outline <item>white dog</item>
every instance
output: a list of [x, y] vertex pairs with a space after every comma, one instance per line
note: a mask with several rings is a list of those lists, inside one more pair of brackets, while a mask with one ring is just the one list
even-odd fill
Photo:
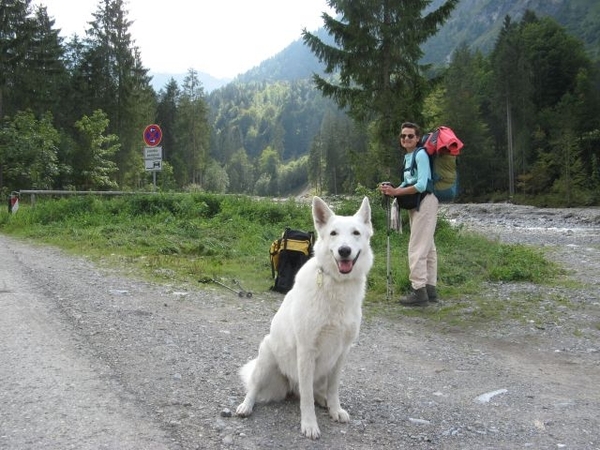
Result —
[[294, 286], [287, 294], [272, 321], [269, 333], [260, 344], [258, 356], [239, 370], [247, 392], [244, 400], [237, 408], [237, 415], [246, 416], [251, 414], [255, 403], [282, 400], [291, 392], [300, 396], [301, 432], [312, 439], [321, 437], [315, 413], [315, 402], [328, 409], [330, 415], [335, 421], [348, 422], [349, 414], [341, 407], [338, 393], [342, 367], [351, 345], [358, 336], [362, 314], [362, 302], [365, 294], [367, 275], [373, 263], [373, 256], [370, 246], [370, 239], [373, 233], [369, 200], [365, 197], [359, 210], [352, 216], [338, 216], [318, 197], [314, 197], [312, 205], [313, 219], [318, 238], [314, 246], [314, 257], [307, 261], [296, 274]]

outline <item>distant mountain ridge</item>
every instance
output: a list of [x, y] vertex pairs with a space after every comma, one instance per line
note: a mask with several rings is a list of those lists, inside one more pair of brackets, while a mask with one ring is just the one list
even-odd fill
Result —
[[[158, 92], [168, 84], [171, 78], [175, 79], [179, 86], [182, 86], [184, 80], [188, 73], [180, 73], [176, 74], [168, 73], [154, 73], [150, 72], [149, 74], [152, 78], [151, 84], [155, 91]], [[208, 93], [225, 85], [233, 80], [230, 78], [217, 78], [207, 73], [202, 72], [198, 72], [198, 78], [202, 84], [206, 93]]]

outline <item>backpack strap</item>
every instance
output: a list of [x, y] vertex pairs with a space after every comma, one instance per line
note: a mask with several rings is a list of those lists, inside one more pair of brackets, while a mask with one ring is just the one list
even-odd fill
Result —
[[413, 153], [411, 162], [410, 171], [411, 175], [414, 175], [415, 171], [416, 173], [417, 167], [416, 158], [417, 154], [420, 150], [424, 150], [424, 147], [418, 147]]
[[[427, 151], [425, 147], [418, 147], [413, 153], [411, 163], [409, 169], [411, 175], [415, 175], [414, 174], [417, 169], [416, 157], [417, 153], [421, 150], [424, 150], [427, 154]], [[431, 158], [429, 158], [430, 164], [431, 162]], [[406, 173], [407, 169], [405, 169]]]
[[429, 193], [433, 193], [433, 162], [432, 158], [427, 151], [426, 147], [418, 147], [413, 153], [411, 163], [409, 169], [411, 175], [413, 175], [417, 169], [416, 157], [418, 152], [422, 150], [427, 154], [429, 162], [430, 168], [430, 177], [427, 183], [427, 188], [425, 192]]
[[287, 247], [289, 236], [291, 230], [290, 227], [286, 227], [283, 234], [282, 239], [284, 245], [283, 248], [285, 251], [287, 248]]
[[276, 267], [278, 259], [278, 255], [280, 250], [281, 242], [281, 238], [274, 240], [271, 245], [269, 253], [270, 254], [270, 258], [272, 273], [272, 278], [275, 278]]

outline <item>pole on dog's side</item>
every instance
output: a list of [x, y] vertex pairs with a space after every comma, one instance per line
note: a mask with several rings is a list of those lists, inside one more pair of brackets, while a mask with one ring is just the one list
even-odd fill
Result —
[[391, 271], [391, 256], [390, 243], [391, 221], [391, 214], [390, 197], [384, 194], [385, 207], [386, 211], [387, 231], [387, 239], [386, 262], [387, 265], [386, 270], [386, 300], [390, 301], [393, 294], [392, 288]]

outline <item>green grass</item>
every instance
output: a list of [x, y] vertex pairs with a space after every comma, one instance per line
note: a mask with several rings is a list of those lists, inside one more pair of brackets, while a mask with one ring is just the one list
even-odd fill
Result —
[[[0, 232], [56, 246], [76, 254], [86, 255], [107, 266], [122, 268], [123, 272], [159, 281], [196, 283], [202, 279], [239, 280], [246, 289], [258, 293], [268, 291], [272, 283], [269, 253], [270, 243], [280, 236], [286, 226], [306, 230], [313, 230], [310, 205], [291, 200], [283, 202], [239, 196], [194, 193], [190, 194], [165, 194], [113, 197], [86, 196], [48, 199], [39, 197], [34, 207], [23, 203], [16, 214], [0, 213]], [[561, 270], [545, 259], [541, 250], [519, 245], [502, 244], [452, 226], [440, 217], [436, 232], [439, 266], [438, 290], [445, 301], [442, 307], [423, 310], [396, 307], [396, 300], [409, 288], [407, 259], [408, 229], [405, 212], [403, 218], [404, 233], [387, 232], [385, 211], [376, 192], [370, 192], [375, 233], [371, 241], [376, 261], [369, 277], [366, 301], [368, 314], [417, 315], [452, 325], [466, 321], [488, 323], [504, 318], [511, 319], [527, 315], [527, 311], [539, 306], [541, 299], [517, 298], [509, 300], [495, 299], [478, 295], [490, 283], [506, 282], [553, 283], [560, 279]], [[360, 198], [340, 200], [329, 199], [337, 214], [353, 214], [360, 205]], [[386, 300], [388, 236], [389, 242], [394, 299]]]

